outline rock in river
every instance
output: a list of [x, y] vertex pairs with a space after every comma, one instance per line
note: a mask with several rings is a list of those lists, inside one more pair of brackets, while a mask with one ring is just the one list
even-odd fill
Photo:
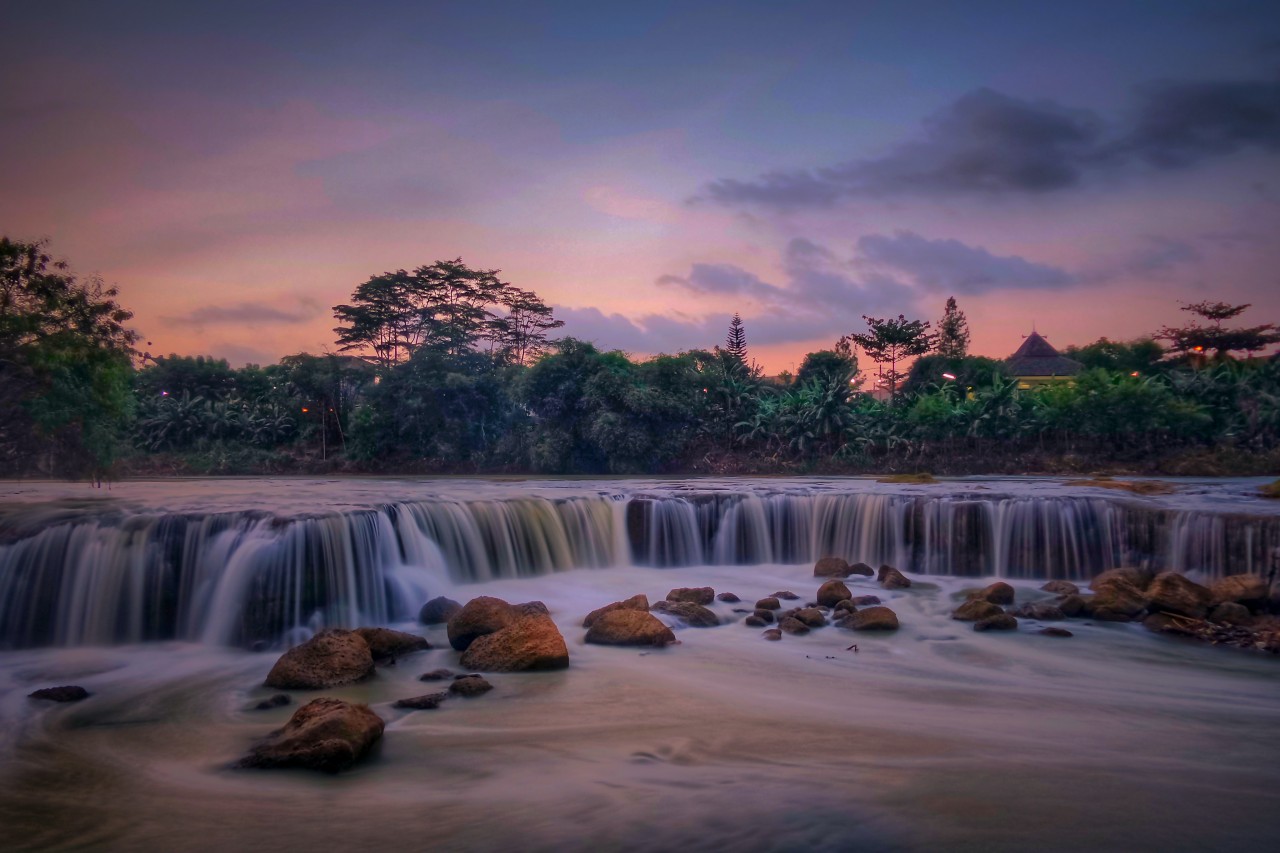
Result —
[[857, 611], [843, 618], [837, 623], [838, 627], [860, 631], [890, 631], [899, 629], [899, 622], [895, 612], [888, 607], [880, 606], [871, 606]]
[[1147, 609], [1153, 612], [1165, 612], [1199, 619], [1206, 615], [1212, 599], [1210, 590], [1175, 572], [1165, 572], [1156, 576], [1146, 590]]
[[606, 645], [661, 646], [676, 642], [676, 638], [670, 628], [650, 613], [632, 610], [620, 609], [602, 614], [587, 631], [585, 642]]
[[459, 675], [451, 684], [447, 692], [467, 698], [473, 698], [481, 695], [493, 689], [493, 685], [487, 680], [476, 674]]
[[286, 651], [277, 661], [266, 678], [266, 686], [281, 689], [319, 689], [355, 683], [374, 674], [374, 660], [367, 642], [358, 632], [330, 628], [317, 634], [305, 642]]
[[549, 615], [523, 616], [500, 630], [476, 638], [461, 655], [460, 663], [468, 669], [489, 672], [541, 671], [563, 669], [569, 667], [569, 653], [563, 637]]
[[1050, 580], [1040, 587], [1041, 590], [1060, 595], [1071, 595], [1076, 594], [1080, 591], [1076, 584], [1063, 580]]
[[589, 629], [599, 617], [605, 613], [617, 610], [631, 610], [648, 612], [650, 608], [648, 597], [640, 593], [625, 600], [611, 603], [593, 611], [584, 618], [583, 627]]
[[80, 701], [91, 695], [83, 687], [75, 685], [62, 686], [39, 689], [29, 694], [30, 698], [40, 699], [63, 703]]
[[1016, 630], [1018, 625], [1017, 619], [1013, 616], [1007, 613], [1001, 613], [978, 621], [973, 625], [973, 630], [981, 632], [990, 631], [1009, 631]]
[[459, 603], [445, 597], [438, 597], [428, 601], [421, 609], [418, 617], [420, 623], [430, 625], [447, 623], [463, 606]]
[[815, 565], [814, 572], [814, 577], [847, 578], [852, 572], [851, 567], [847, 561], [842, 558], [833, 556], [829, 556], [820, 558]]
[[714, 627], [720, 624], [719, 617], [712, 611], [698, 604], [688, 601], [675, 601], [667, 600], [657, 602], [652, 606], [651, 610], [675, 616], [683, 621], [691, 627]]
[[963, 603], [953, 611], [951, 618], [960, 621], [977, 621], [1003, 613], [1002, 607], [980, 598], [973, 598]]
[[338, 699], [325, 697], [316, 699], [296, 711], [284, 727], [253, 748], [248, 755], [239, 762], [239, 766], [249, 768], [283, 768], [294, 767], [336, 772], [349, 768], [362, 758], [383, 733], [384, 723], [367, 705], [348, 703]]
[[458, 651], [465, 651], [474, 640], [483, 635], [494, 633], [515, 621], [518, 614], [517, 609], [504, 600], [488, 596], [481, 596], [471, 600], [449, 620], [447, 627], [448, 638], [453, 648]]
[[851, 600], [853, 596], [847, 585], [842, 580], [831, 580], [822, 584], [819, 588], [816, 595], [817, 603], [822, 606], [835, 608], [842, 601]]
[[430, 645], [426, 639], [414, 634], [378, 627], [364, 627], [355, 630], [366, 642], [375, 660], [397, 657], [414, 652], [429, 649]]
[[1012, 586], [1004, 582], [995, 582], [982, 589], [969, 594], [971, 599], [985, 601], [999, 605], [1011, 605], [1014, 601], [1015, 592]]
[[699, 605], [706, 605], [711, 604], [715, 597], [714, 589], [710, 587], [700, 588], [676, 588], [669, 591], [666, 597], [666, 601], [677, 602], [689, 602]]
[[885, 589], [892, 589], [907, 588], [911, 586], [911, 581], [897, 569], [891, 566], [885, 565], [881, 565], [878, 575], [878, 581]]

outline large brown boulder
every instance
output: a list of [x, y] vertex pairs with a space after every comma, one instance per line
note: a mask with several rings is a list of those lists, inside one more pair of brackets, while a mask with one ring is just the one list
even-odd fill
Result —
[[418, 619], [420, 623], [430, 625], [447, 623], [462, 607], [460, 603], [445, 597], [437, 597], [424, 604], [420, 610]]
[[775, 616], [773, 611], [765, 609], [756, 609], [753, 613], [754, 617], [762, 620], [767, 624], [772, 624], [775, 620]]
[[712, 611], [698, 604], [688, 601], [675, 601], [667, 600], [657, 602], [649, 609], [653, 611], [660, 612], [679, 618], [691, 627], [715, 627], [720, 624], [719, 617]]
[[663, 646], [677, 641], [671, 629], [650, 613], [626, 609], [620, 609], [605, 613], [595, 620], [586, 633], [585, 643], [608, 645]]
[[1255, 610], [1266, 603], [1269, 597], [1269, 585], [1264, 577], [1251, 574], [1237, 574], [1215, 580], [1209, 587], [1213, 604], [1228, 602], [1238, 603]]
[[833, 556], [827, 556], [819, 559], [815, 565], [813, 577], [846, 578], [852, 573], [851, 565], [842, 558]]
[[781, 603], [778, 597], [774, 596], [759, 599], [755, 604], [755, 609], [773, 610], [777, 610], [781, 608]]
[[842, 601], [851, 600], [853, 596], [846, 584], [840, 580], [831, 580], [822, 584], [817, 591], [816, 600], [819, 605], [833, 608]]
[[1077, 594], [1070, 594], [1057, 601], [1057, 605], [1066, 617], [1088, 617], [1091, 608], [1092, 595], [1085, 596]]
[[1077, 585], [1068, 581], [1062, 580], [1050, 580], [1040, 587], [1040, 589], [1049, 592], [1060, 595], [1071, 595], [1076, 594], [1080, 591]]
[[414, 652], [429, 649], [430, 645], [426, 639], [414, 634], [378, 627], [365, 627], [354, 630], [366, 641], [375, 660], [397, 657]]
[[305, 642], [286, 651], [273, 666], [264, 682], [266, 686], [281, 689], [321, 689], [355, 683], [374, 674], [374, 659], [368, 644], [361, 635], [353, 631], [330, 629], [317, 634]]
[[238, 763], [241, 768], [304, 768], [332, 772], [344, 770], [355, 764], [383, 734], [384, 722], [366, 705], [348, 703], [338, 699], [325, 697], [316, 699], [296, 711], [285, 726], [251, 749], [250, 753]]
[[1120, 568], [1107, 571], [1094, 578], [1089, 584], [1094, 593], [1089, 603], [1089, 612], [1092, 617], [1101, 621], [1131, 621], [1141, 615], [1146, 609], [1145, 590], [1152, 576], [1143, 569]]
[[698, 605], [707, 605], [713, 603], [715, 596], [715, 590], [709, 586], [700, 588], [676, 588], [669, 591], [666, 597], [666, 601], [677, 602], [688, 602]]
[[471, 600], [457, 613], [447, 623], [447, 633], [451, 646], [458, 651], [465, 651], [476, 638], [498, 631], [512, 623], [519, 616], [519, 611], [506, 601], [491, 596], [481, 596]]
[[1212, 598], [1210, 590], [1175, 572], [1165, 572], [1156, 576], [1146, 591], [1147, 609], [1153, 612], [1166, 612], [1201, 619], [1207, 614]]
[[869, 565], [863, 562], [858, 562], [850, 565], [850, 574], [868, 577], [872, 577], [876, 575], [876, 571]]
[[952, 614], [952, 619], [963, 621], [977, 621], [1003, 613], [1002, 607], [982, 599], [971, 599], [961, 604]]
[[1005, 582], [995, 582], [983, 588], [970, 593], [969, 598], [976, 600], [980, 600], [999, 605], [1010, 605], [1014, 603], [1015, 590], [1011, 585]]
[[617, 601], [604, 606], [593, 611], [584, 618], [583, 627], [590, 628], [599, 617], [605, 613], [620, 609], [642, 611], [647, 612], [651, 608], [647, 596], [639, 594], [622, 601]]
[[885, 606], [873, 606], [859, 610], [842, 619], [837, 623], [839, 627], [860, 631], [890, 631], [899, 629], [899, 622], [895, 612]]
[[795, 635], [803, 635], [810, 632], [810, 627], [794, 617], [789, 616], [782, 619], [779, 623], [779, 629], [783, 632]]
[[569, 653], [564, 639], [551, 617], [540, 615], [523, 616], [500, 630], [476, 638], [461, 655], [460, 662], [467, 669], [490, 672], [540, 671], [563, 669], [569, 667]]
[[885, 589], [892, 589], [907, 588], [911, 586], [911, 581], [896, 568], [886, 565], [882, 565], [879, 570], [878, 575], [878, 581]]

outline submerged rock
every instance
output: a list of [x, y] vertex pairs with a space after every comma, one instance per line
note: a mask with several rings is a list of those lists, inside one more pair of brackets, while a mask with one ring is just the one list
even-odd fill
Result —
[[896, 613], [888, 607], [880, 606], [871, 606], [857, 611], [842, 619], [836, 624], [840, 627], [858, 631], [890, 631], [897, 630], [900, 626]]
[[782, 638], [782, 630], [776, 628], [766, 630], [762, 634], [763, 638], [770, 641], [780, 641]]
[[712, 611], [707, 608], [695, 603], [687, 601], [672, 601], [668, 600], [656, 602], [650, 610], [674, 616], [682, 620], [691, 627], [715, 627], [720, 624], [719, 617]]
[[711, 604], [715, 597], [714, 589], [710, 587], [700, 588], [678, 588], [670, 590], [665, 599], [671, 602], [688, 602], [698, 605], [704, 605]]
[[1051, 580], [1040, 587], [1041, 590], [1061, 595], [1071, 595], [1076, 594], [1080, 591], [1076, 584], [1063, 580]]
[[649, 612], [650, 604], [646, 595], [638, 594], [622, 601], [617, 601], [597, 609], [588, 614], [583, 621], [583, 628], [590, 628], [599, 617], [605, 613], [617, 610], [631, 610]]
[[1226, 601], [1215, 606], [1209, 613], [1209, 619], [1214, 622], [1227, 625], [1242, 626], [1248, 625], [1253, 621], [1253, 617], [1249, 610], [1243, 604], [1231, 601]]
[[466, 698], [473, 698], [488, 692], [493, 689], [493, 685], [478, 674], [468, 674], [456, 677], [449, 687], [448, 692]]
[[1064, 596], [1057, 604], [1060, 610], [1068, 617], [1080, 617], [1089, 615], [1091, 603], [1093, 596], [1084, 596], [1076, 594]]
[[821, 611], [813, 607], [809, 607], [796, 610], [791, 617], [812, 628], [824, 627], [827, 623], [825, 616]]
[[478, 637], [493, 633], [509, 625], [517, 618], [518, 612], [511, 604], [498, 598], [487, 596], [481, 596], [471, 600], [448, 621], [447, 632], [451, 646], [458, 651], [465, 651]]
[[977, 621], [1003, 613], [1002, 607], [980, 598], [975, 598], [964, 602], [952, 612], [951, 618], [960, 621]]
[[882, 603], [880, 598], [875, 595], [862, 595], [860, 596], [856, 596], [851, 599], [851, 602], [858, 607], [877, 605]]
[[1003, 613], [991, 616], [974, 623], [973, 630], [978, 632], [993, 631], [1007, 631], [1016, 630], [1018, 626], [1018, 622], [1015, 617], [1007, 613]]
[[77, 685], [66, 685], [39, 689], [28, 694], [29, 698], [39, 699], [63, 703], [80, 701], [91, 695], [85, 688]]
[[818, 605], [829, 607], [836, 607], [839, 603], [852, 599], [852, 594], [845, 582], [838, 580], [831, 580], [824, 583], [819, 587], [816, 597]]
[[1206, 615], [1212, 599], [1210, 590], [1175, 572], [1165, 572], [1156, 576], [1146, 590], [1146, 608], [1153, 612], [1164, 612], [1182, 615], [1200, 619]]
[[892, 589], [909, 588], [911, 585], [911, 581], [897, 569], [888, 565], [882, 565], [879, 570], [878, 577], [878, 581], [885, 589]]
[[[837, 602], [833, 609], [835, 614], [852, 613], [857, 611], [858, 607], [851, 598]], [[878, 598], [875, 602], [878, 603]]]
[[819, 559], [814, 566], [814, 577], [846, 578], [852, 573], [852, 569], [848, 562], [842, 558], [833, 556], [827, 556]]
[[442, 596], [429, 600], [420, 610], [418, 619], [421, 624], [431, 625], [447, 623], [462, 607], [460, 603]]
[[595, 620], [587, 632], [584, 642], [606, 645], [661, 646], [677, 642], [674, 634], [670, 628], [650, 613], [626, 609], [621, 609], [605, 613]]
[[285, 726], [254, 747], [238, 766], [246, 768], [304, 768], [332, 772], [348, 769], [363, 757], [383, 734], [384, 722], [366, 705], [348, 703], [338, 699], [325, 697], [316, 699], [296, 711]]
[[253, 706], [253, 710], [268, 710], [289, 705], [292, 701], [290, 695], [279, 693], [259, 702]]
[[756, 610], [779, 610], [781, 607], [781, 603], [778, 597], [772, 596], [758, 600], [755, 604]]
[[363, 627], [355, 630], [366, 642], [375, 660], [402, 656], [413, 652], [430, 649], [430, 644], [426, 639], [414, 634], [378, 627]]
[[765, 627], [772, 623], [772, 618], [767, 620], [758, 616], [753, 614], [748, 616], [744, 620], [744, 624], [749, 627]]
[[775, 620], [774, 612], [766, 609], [756, 609], [753, 614], [756, 618], [763, 620], [767, 624], [772, 624]]
[[868, 577], [872, 577], [876, 575], [875, 570], [869, 565], [863, 562], [858, 562], [850, 565], [850, 571], [851, 575], [856, 575]]
[[453, 678], [456, 674], [451, 670], [442, 668], [427, 672], [420, 676], [419, 680], [424, 682], [441, 681]]
[[356, 683], [374, 674], [374, 659], [366, 640], [357, 632], [338, 629], [330, 629], [317, 634], [307, 641], [288, 650], [278, 659], [265, 680], [265, 686], [281, 689], [320, 689]]
[[428, 694], [398, 700], [392, 704], [396, 708], [415, 710], [436, 710], [442, 702], [448, 698], [449, 693], [444, 691]]
[[1051, 637], [1060, 638], [1069, 638], [1074, 636], [1072, 632], [1066, 629], [1058, 627], [1044, 627], [1037, 632], [1038, 634]]
[[717, 594], [716, 599], [725, 603], [737, 603], [742, 600], [735, 594], [731, 592], [724, 592]]
[[1010, 605], [1014, 603], [1015, 591], [1011, 585], [1005, 582], [995, 582], [985, 587], [969, 594], [969, 599], [974, 600], [980, 600], [999, 605]]
[[1026, 602], [1011, 612], [1015, 617], [1044, 621], [1056, 621], [1065, 619], [1066, 615], [1058, 605], [1049, 602], [1040, 601], [1036, 602]]
[[781, 600], [785, 600], [789, 601], [793, 600], [797, 600], [801, 597], [793, 592], [786, 590], [778, 591], [773, 594], [773, 597]]
[[794, 617], [789, 616], [780, 620], [779, 629], [783, 632], [795, 635], [802, 635], [810, 632], [810, 627]]
[[1154, 574], [1151, 570], [1143, 568], [1122, 567], [1105, 571], [1093, 578], [1090, 582], [1090, 589], [1096, 593], [1114, 587], [1119, 587], [1127, 591], [1134, 588], [1140, 595], [1154, 578]]
[[461, 655], [460, 663], [468, 669], [491, 672], [541, 671], [563, 669], [569, 667], [569, 653], [564, 639], [551, 617], [543, 614], [525, 615], [500, 630], [476, 638]]

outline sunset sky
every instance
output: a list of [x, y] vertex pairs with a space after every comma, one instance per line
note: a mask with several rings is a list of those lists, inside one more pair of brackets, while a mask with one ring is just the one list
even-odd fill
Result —
[[543, 297], [567, 323], [564, 332], [638, 355], [720, 344], [733, 311], [742, 313], [752, 354], [771, 372], [794, 368], [803, 355], [863, 326], [861, 314], [938, 318], [949, 294], [969, 316], [975, 353], [1006, 357], [1034, 325], [1056, 345], [1138, 336], [1184, 320], [1178, 301], [1254, 302], [1244, 322], [1280, 322], [1280, 2], [909, 2], [404, 2], [322, 3], [21, 2], [6, 6], [0, 68], [0, 233], [23, 239], [49, 238], [53, 253], [117, 286], [152, 353], [212, 354], [240, 364], [335, 348], [331, 310], [372, 274], [459, 256]]

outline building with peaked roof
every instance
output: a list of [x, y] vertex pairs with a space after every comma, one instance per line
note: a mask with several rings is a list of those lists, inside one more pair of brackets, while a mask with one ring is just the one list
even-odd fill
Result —
[[1079, 362], [1061, 355], [1048, 341], [1033, 329], [1016, 352], [1005, 361], [1008, 373], [1017, 379], [1019, 387], [1024, 389], [1059, 381], [1070, 381], [1084, 369], [1084, 365]]

